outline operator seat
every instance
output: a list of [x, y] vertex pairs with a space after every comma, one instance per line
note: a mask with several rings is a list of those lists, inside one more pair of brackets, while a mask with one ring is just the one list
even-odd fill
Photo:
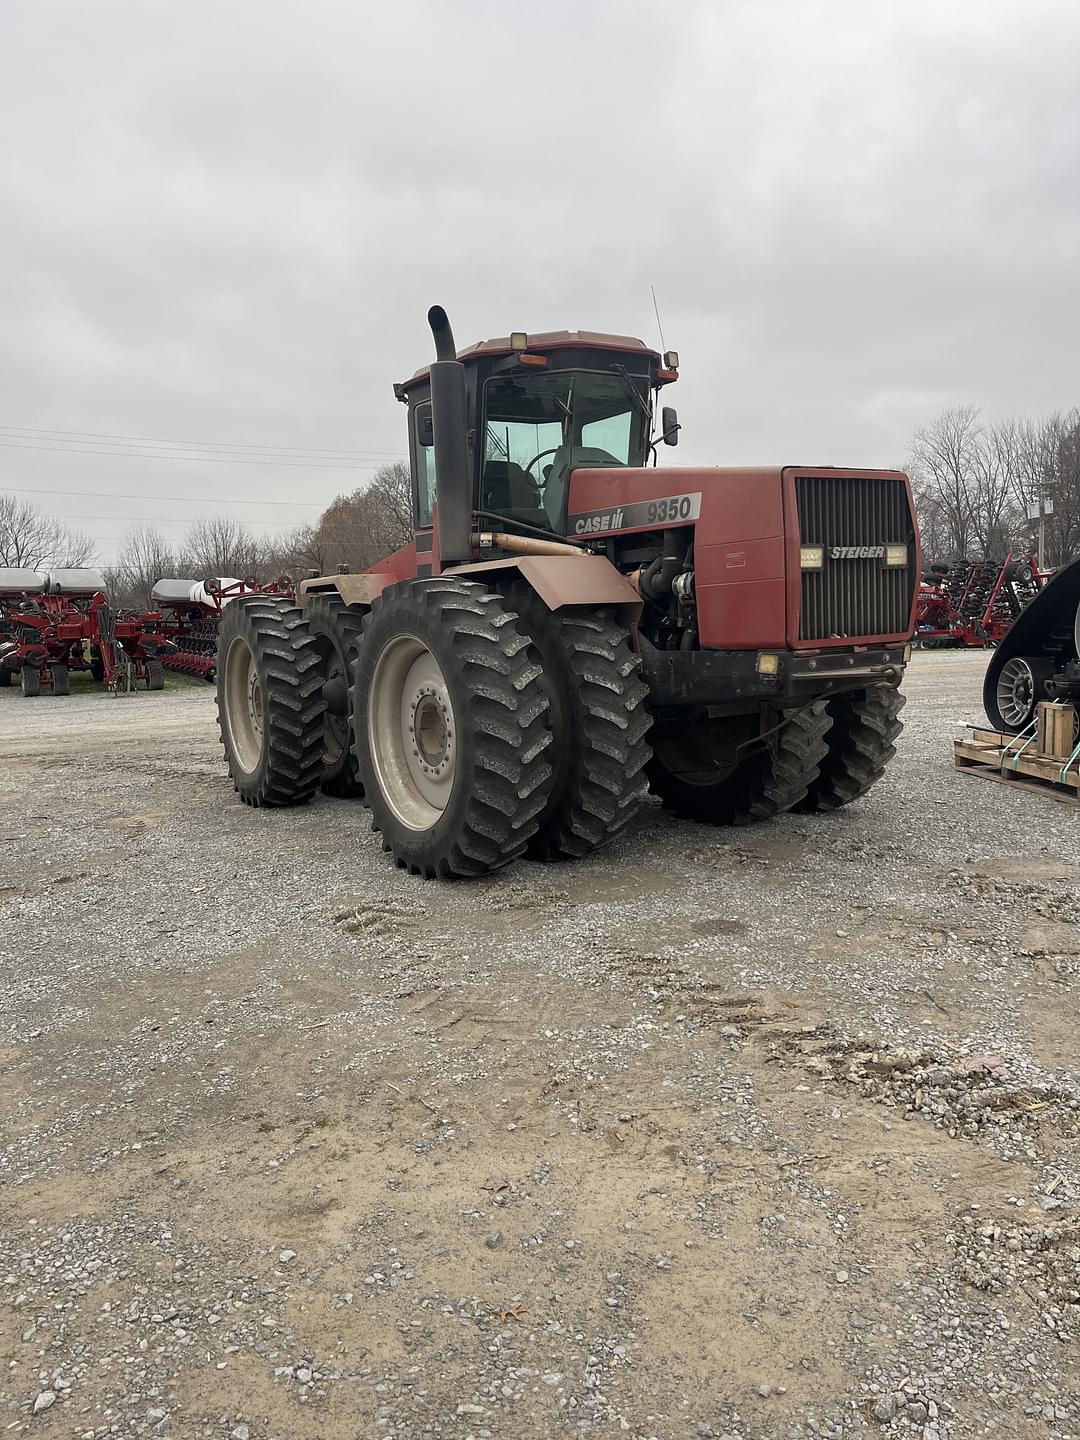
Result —
[[547, 516], [546, 527], [559, 534], [564, 533], [570, 473], [575, 469], [590, 468], [623, 467], [623, 463], [609, 452], [596, 447], [564, 445], [557, 449], [547, 470], [547, 482], [544, 494], [544, 508]]
[[516, 462], [500, 460], [488, 460], [483, 467], [481, 489], [482, 509], [518, 519], [527, 524], [548, 529], [548, 521], [540, 499], [540, 492], [534, 477]]

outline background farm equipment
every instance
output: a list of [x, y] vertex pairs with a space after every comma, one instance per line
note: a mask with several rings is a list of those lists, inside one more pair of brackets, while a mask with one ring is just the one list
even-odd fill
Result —
[[34, 697], [45, 687], [57, 696], [69, 695], [71, 671], [88, 671], [95, 682], [103, 683], [114, 692], [134, 690], [140, 684], [155, 691], [164, 688], [163, 654], [171, 644], [160, 632], [160, 617], [157, 613], [139, 614], [113, 611], [109, 606], [103, 577], [99, 571], [66, 569], [42, 573], [24, 570], [0, 570], [0, 605], [4, 614], [0, 632], [0, 683], [10, 684], [12, 676], [19, 672], [24, 696]]
[[262, 586], [253, 580], [227, 577], [213, 577], [202, 581], [170, 578], [159, 579], [153, 588], [152, 599], [163, 615], [163, 629], [173, 646], [164, 657], [164, 664], [171, 670], [211, 682], [215, 679], [218, 629], [223, 609], [229, 602], [240, 597], [263, 594], [291, 598], [294, 593], [291, 579], [283, 576]]
[[916, 619], [916, 641], [924, 648], [981, 648], [999, 644], [1021, 612], [1039, 592], [1049, 576], [1038, 569], [1034, 557], [1010, 554], [1003, 560], [962, 562], [952, 566], [935, 565], [925, 574], [918, 593]]
[[1055, 701], [1075, 706], [1080, 705], [1080, 558], [1056, 571], [1008, 632], [992, 658], [985, 677], [983, 695], [984, 707], [994, 729], [1017, 734], [1034, 727], [1039, 701]]

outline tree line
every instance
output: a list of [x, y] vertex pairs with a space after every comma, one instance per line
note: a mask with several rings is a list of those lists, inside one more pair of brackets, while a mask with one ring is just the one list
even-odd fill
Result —
[[[407, 464], [400, 461], [380, 468], [368, 484], [334, 500], [315, 523], [274, 535], [261, 535], [233, 515], [219, 514], [196, 520], [177, 545], [171, 545], [156, 527], [143, 521], [129, 526], [122, 535], [115, 564], [102, 566], [111, 601], [116, 608], [153, 609], [151, 593], [156, 580], [165, 577], [200, 579], [223, 575], [263, 583], [288, 575], [297, 581], [312, 573], [331, 573], [344, 564], [353, 570], [364, 569], [413, 537], [410, 473]], [[89, 539], [10, 494], [0, 494], [0, 565], [38, 570], [95, 564], [95, 547]]]
[[916, 430], [907, 464], [916, 499], [926, 559], [950, 561], [1003, 557], [1006, 553], [1034, 551], [1036, 528], [1027, 517], [1028, 508], [1048, 499], [1054, 508], [1046, 520], [1046, 558], [1049, 565], [1059, 565], [1080, 554], [1080, 408], [1035, 419], [1021, 417], [985, 424], [977, 408], [969, 405], [944, 410], [930, 425]]

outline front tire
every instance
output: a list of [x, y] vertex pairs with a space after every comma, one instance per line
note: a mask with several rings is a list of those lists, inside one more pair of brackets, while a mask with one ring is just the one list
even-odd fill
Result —
[[40, 696], [41, 682], [40, 671], [36, 665], [24, 664], [21, 669], [21, 686], [23, 696], [27, 698]]
[[53, 695], [57, 697], [65, 697], [70, 695], [70, 676], [69, 665], [62, 663], [58, 663], [50, 667]]
[[549, 708], [531, 641], [502, 599], [476, 583], [452, 575], [389, 586], [374, 602], [365, 620], [354, 671], [353, 721], [359, 776], [374, 823], [399, 866], [429, 878], [475, 877], [500, 868], [522, 854], [537, 830], [551, 783]]
[[[654, 741], [654, 758], [648, 772], [651, 790], [660, 797], [665, 807], [684, 818], [715, 824], [743, 825], [762, 822], [799, 805], [818, 776], [820, 764], [828, 753], [827, 734], [833, 722], [823, 700], [790, 715], [773, 734], [753, 734], [754, 716], [680, 726]], [[770, 729], [769, 717], [763, 715], [757, 725], [762, 733]]]
[[838, 809], [863, 796], [882, 776], [886, 766], [895, 754], [895, 742], [904, 727], [898, 716], [907, 698], [893, 686], [875, 686], [861, 693], [835, 697], [828, 702], [828, 709], [834, 720], [828, 736], [828, 753], [821, 765], [819, 775], [797, 807], [801, 811], [830, 811]]
[[649, 792], [644, 770], [651, 753], [646, 737], [652, 721], [646, 709], [647, 688], [640, 678], [640, 659], [633, 651], [630, 632], [605, 611], [550, 610], [531, 589], [513, 590], [511, 601], [536, 645], [543, 668], [554, 736], [551, 759], [556, 777], [537, 832], [526, 849], [529, 858], [547, 861], [582, 857], [603, 846], [630, 823]]
[[148, 691], [162, 691], [165, 687], [165, 671], [162, 662], [157, 659], [148, 659], [145, 663], [145, 683]]
[[236, 598], [225, 607], [219, 629], [217, 659], [217, 703], [222, 742], [233, 785], [243, 802], [252, 806], [286, 806], [306, 803], [317, 790], [322, 767], [324, 702], [322, 696], [322, 670], [318, 647], [297, 606], [289, 599], [259, 596]]

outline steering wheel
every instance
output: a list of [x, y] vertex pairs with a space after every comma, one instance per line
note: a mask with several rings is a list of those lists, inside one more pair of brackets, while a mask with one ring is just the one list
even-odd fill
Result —
[[[562, 446], [554, 446], [537, 453], [530, 461], [525, 468], [526, 472], [530, 472], [537, 463], [546, 456], [555, 454]], [[540, 477], [537, 475], [537, 484], [540, 485]]]

